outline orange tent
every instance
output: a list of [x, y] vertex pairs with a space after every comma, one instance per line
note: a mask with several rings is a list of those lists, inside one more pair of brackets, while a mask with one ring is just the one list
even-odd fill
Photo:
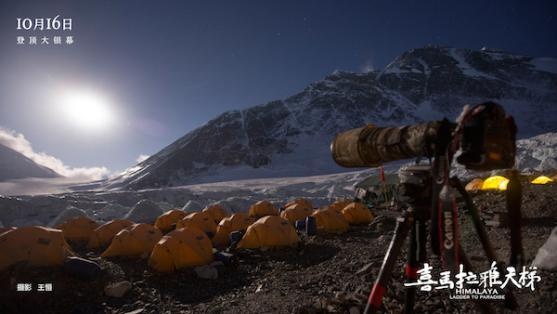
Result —
[[156, 243], [159, 241], [162, 236], [161, 230], [151, 225], [143, 223], [135, 224], [117, 233], [113, 239], [110, 245], [101, 255], [101, 257], [112, 257], [116, 256], [120, 257], [137, 258], [144, 258], [148, 257]]
[[346, 206], [352, 202], [352, 200], [344, 199], [338, 199], [327, 208], [329, 208], [340, 212]]
[[19, 262], [25, 262], [32, 266], [55, 266], [62, 265], [66, 257], [73, 254], [65, 240], [62, 231], [54, 229], [36, 226], [28, 226], [19, 228], [5, 232], [0, 235], [0, 271], [10, 266]]
[[0, 234], [1, 234], [8, 231], [16, 229], [15, 227], [0, 227]]
[[343, 208], [342, 214], [346, 220], [350, 224], [368, 224], [372, 222], [373, 216], [370, 210], [366, 206], [359, 202], [352, 202]]
[[127, 228], [135, 224], [129, 220], [117, 219], [108, 222], [96, 228], [88, 243], [88, 248], [92, 249], [103, 248], [107, 247], [111, 242], [115, 235], [122, 230]]
[[202, 211], [208, 213], [212, 218], [216, 224], [219, 224], [222, 219], [228, 216], [228, 214], [226, 210], [222, 205], [218, 204], [214, 204], [204, 208]]
[[287, 221], [277, 216], [266, 216], [258, 220], [248, 228], [243, 238], [238, 244], [238, 248], [252, 248], [294, 246], [298, 245], [299, 239], [294, 227]]
[[166, 212], [157, 218], [155, 222], [155, 226], [160, 229], [163, 233], [166, 233], [174, 229], [175, 225], [179, 220], [183, 219], [186, 215], [185, 211], [175, 209], [174, 210], [170, 210]]
[[249, 209], [249, 215], [250, 217], [259, 218], [266, 216], [278, 216], [278, 211], [275, 207], [274, 205], [267, 201], [259, 201], [251, 206]]
[[215, 247], [223, 247], [229, 245], [230, 243], [229, 235], [231, 232], [245, 230], [254, 222], [253, 218], [250, 218], [247, 214], [243, 213], [236, 213], [231, 216], [223, 219], [219, 224], [217, 228], [215, 236], [212, 240]]
[[293, 204], [289, 206], [284, 210], [281, 212], [280, 217], [287, 220], [291, 223], [293, 224], [298, 220], [300, 220], [304, 219], [312, 214], [313, 210], [312, 208], [307, 206], [302, 203], [293, 203]]
[[198, 212], [192, 213], [176, 223], [176, 229], [187, 227], [195, 227], [200, 229], [206, 233], [211, 237], [215, 235], [217, 227], [212, 217], [206, 212]]
[[59, 225], [55, 228], [62, 230], [63, 234], [65, 238], [69, 243], [80, 244], [87, 244], [93, 235], [95, 229], [99, 226], [97, 222], [87, 217], [82, 216], [70, 219]]
[[292, 200], [285, 204], [284, 208], [287, 208], [295, 204], [298, 204], [303, 206], [307, 208], [313, 209], [313, 207], [312, 203], [308, 199], [298, 198], [299, 199]]
[[148, 262], [150, 267], [160, 272], [170, 272], [184, 268], [205, 265], [213, 261], [213, 249], [211, 241], [203, 231], [194, 227], [185, 227], [171, 232], [160, 239], [153, 249]]
[[341, 212], [338, 211], [329, 207], [327, 208], [320, 209], [314, 212], [312, 215], [316, 220], [317, 229], [319, 232], [338, 233], [343, 233], [347, 231], [349, 225], [348, 224]]

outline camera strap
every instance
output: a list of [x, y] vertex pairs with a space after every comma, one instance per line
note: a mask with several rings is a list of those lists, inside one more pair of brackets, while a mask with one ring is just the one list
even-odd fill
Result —
[[458, 211], [454, 189], [450, 184], [448, 178], [446, 177], [446, 179], [439, 194], [438, 207], [438, 214], [437, 223], [438, 221], [440, 255], [443, 267], [452, 271], [457, 270], [460, 262], [460, 258], [459, 254], [460, 250], [460, 243], [458, 217]]

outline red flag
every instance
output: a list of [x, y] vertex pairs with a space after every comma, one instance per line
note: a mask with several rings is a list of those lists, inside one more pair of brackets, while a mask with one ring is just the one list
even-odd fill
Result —
[[385, 182], [385, 175], [383, 166], [380, 166], [380, 180], [383, 182]]

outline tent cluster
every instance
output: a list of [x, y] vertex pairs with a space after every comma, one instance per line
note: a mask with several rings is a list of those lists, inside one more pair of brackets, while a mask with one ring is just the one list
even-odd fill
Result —
[[[464, 188], [468, 191], [476, 191], [497, 190], [502, 191], [506, 190], [508, 185], [509, 179], [503, 176], [498, 175], [489, 177], [484, 180], [480, 178], [476, 178], [470, 181]], [[546, 176], [539, 176], [531, 180], [531, 184], [537, 184], [535, 185], [544, 184], [548, 184], [554, 182], [554, 180]]]
[[[269, 201], [260, 201], [252, 205], [247, 213], [235, 213], [230, 215], [222, 205], [214, 204], [189, 214], [182, 210], [174, 209], [163, 213], [155, 204], [149, 201], [141, 201], [125, 216], [140, 219], [115, 219], [101, 225], [87, 216], [82, 211], [70, 210], [62, 213], [56, 220], [56, 229], [40, 227], [4, 228], [0, 231], [0, 252], [9, 252], [0, 256], [0, 270], [20, 262], [35, 266], [50, 266], [61, 265], [69, 255], [73, 255], [70, 245], [85, 245], [90, 249], [98, 251], [103, 258], [148, 258], [148, 263], [155, 271], [170, 272], [183, 268], [209, 264], [213, 259], [213, 247], [222, 248], [231, 245], [231, 233], [240, 234], [234, 242], [237, 248], [252, 249], [297, 246], [300, 240], [295, 228], [296, 222], [306, 221], [313, 216], [318, 232], [337, 233], [345, 232], [350, 224], [363, 224], [370, 223], [373, 217], [369, 209], [360, 203], [340, 199], [327, 207], [315, 211], [310, 201], [303, 199], [297, 199], [286, 203], [280, 211]], [[153, 215], [162, 212], [157, 216]]]

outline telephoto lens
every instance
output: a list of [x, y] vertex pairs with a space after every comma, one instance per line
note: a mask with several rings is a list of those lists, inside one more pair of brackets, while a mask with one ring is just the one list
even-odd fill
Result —
[[434, 151], [439, 129], [441, 125], [440, 121], [397, 127], [377, 127], [370, 124], [365, 127], [358, 128], [339, 133], [333, 141], [331, 147], [332, 156], [336, 163], [344, 167], [376, 167], [388, 162], [422, 156], [431, 156]]

